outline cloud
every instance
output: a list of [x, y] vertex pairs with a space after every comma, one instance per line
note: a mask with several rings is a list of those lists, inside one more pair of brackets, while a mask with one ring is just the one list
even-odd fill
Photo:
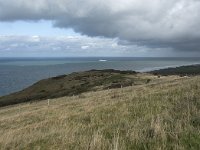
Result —
[[81, 49], [88, 49], [90, 47], [86, 45], [83, 46], [81, 46]]
[[[134, 47], [132, 46], [129, 47], [121, 45], [116, 45], [117, 39], [101, 38], [92, 38], [87, 36], [83, 36], [79, 35], [81, 36], [51, 36], [53, 37], [45, 36], [0, 36], [0, 56], [15, 56], [19, 54], [20, 56], [24, 55], [25, 56], [59, 56], [65, 57], [70, 56], [105, 56], [105, 54], [109, 56], [120, 56], [126, 54], [125, 52], [132, 52], [128, 50]], [[115, 45], [114, 47], [112, 46]], [[136, 49], [137, 45], [135, 48]]]
[[20, 20], [29, 21], [48, 20], [52, 21], [55, 27], [64, 28], [73, 28], [76, 32], [93, 37], [100, 36], [110, 38], [119, 38], [119, 44], [126, 45], [132, 45], [145, 46], [151, 48], [171, 48], [175, 50], [186, 51], [198, 51], [200, 46], [200, 2], [199, 0], [155, 0], [151, 1], [147, 0], [118, 0], [117, 2], [113, 0], [38, 0], [30, 1], [24, 0], [0, 0], [0, 21], [16, 21]]

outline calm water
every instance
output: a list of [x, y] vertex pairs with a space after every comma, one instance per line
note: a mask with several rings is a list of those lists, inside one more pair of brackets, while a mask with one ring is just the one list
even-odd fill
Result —
[[[142, 71], [140, 72], [146, 71], [169, 67], [194, 64], [200, 64], [200, 58], [119, 58], [121, 57], [113, 58], [100, 58], [94, 57], [96, 58], [25, 58], [0, 58], [0, 96], [15, 92], [25, 88], [42, 79], [51, 77], [63, 74], [68, 74], [72, 72], [79, 71], [83, 71], [93, 69], [110, 69], [129, 70]], [[98, 61], [100, 60], [107, 60], [105, 61]]]

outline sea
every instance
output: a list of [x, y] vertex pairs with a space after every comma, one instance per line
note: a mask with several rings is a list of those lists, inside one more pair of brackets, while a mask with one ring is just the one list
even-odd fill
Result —
[[48, 78], [64, 74], [69, 74], [73, 72], [84, 71], [94, 69], [107, 69], [128, 70], [132, 70], [140, 72], [144, 72], [164, 68], [181, 66], [185, 65], [200, 64], [200, 58], [168, 58], [139, 57], [73, 57], [69, 58], [0, 58], [0, 96], [2, 96], [15, 92], [19, 91], [33, 84], [42, 79]]

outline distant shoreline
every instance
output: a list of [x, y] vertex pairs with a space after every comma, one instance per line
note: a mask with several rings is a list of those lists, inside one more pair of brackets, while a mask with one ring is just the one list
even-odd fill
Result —
[[163, 75], [182, 75], [180, 76], [185, 75], [200, 75], [200, 64], [195, 64], [191, 65], [185, 65], [181, 66], [173, 67], [164, 68], [150, 71], [148, 73], [158, 74]]
[[137, 71], [143, 73], [148, 72], [159, 71], [160, 70], [172, 68], [184, 67], [191, 66], [196, 66], [200, 65], [200, 63], [196, 63], [192, 64], [187, 64], [183, 65], [185, 64], [181, 65], [172, 65], [161, 67], [159, 67], [147, 68], [140, 71]]

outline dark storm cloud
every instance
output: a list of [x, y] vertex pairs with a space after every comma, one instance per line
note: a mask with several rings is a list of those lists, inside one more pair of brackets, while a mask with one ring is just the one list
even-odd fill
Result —
[[189, 51], [198, 51], [200, 46], [200, 0], [152, 0], [154, 1], [146, 0], [73, 0], [8, 0], [0, 0], [0, 20], [3, 21], [31, 20], [35, 21], [40, 20], [52, 20], [55, 27], [64, 28], [73, 28], [76, 32], [93, 37], [98, 36], [113, 38], [118, 38], [121, 40], [120, 44], [131, 44], [153, 48], [172, 48], [176, 50]]

